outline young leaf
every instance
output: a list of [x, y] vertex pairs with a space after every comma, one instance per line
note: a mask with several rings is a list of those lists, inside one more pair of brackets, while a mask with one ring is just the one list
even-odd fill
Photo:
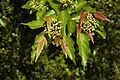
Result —
[[88, 15], [84, 12], [80, 12], [81, 16], [80, 17], [80, 23], [78, 23], [77, 28], [77, 35], [79, 35], [82, 30], [82, 22], [83, 24], [85, 17]]
[[95, 12], [94, 15], [95, 17], [100, 19], [102, 20], [111, 21], [105, 17], [101, 12]]
[[64, 40], [62, 40], [61, 43], [61, 47], [67, 59], [67, 49], [68, 43]]
[[63, 40], [61, 42], [61, 47], [63, 51], [67, 58], [67, 54], [68, 55], [70, 59], [75, 63], [73, 64], [76, 64], [75, 59], [75, 55], [74, 51], [75, 53], [74, 46], [74, 42], [70, 37], [66, 36], [64, 36]]
[[36, 53], [36, 57], [35, 62], [36, 62], [40, 54], [44, 47], [44, 45], [47, 45], [47, 41], [45, 37], [40, 37], [37, 41], [37, 46]]
[[39, 42], [37, 42], [39, 38], [43, 37], [46, 32], [44, 31], [40, 33], [36, 36], [34, 43], [31, 48], [32, 48], [31, 56], [31, 60], [34, 61], [35, 60], [36, 50], [38, 43]]
[[77, 36], [80, 34], [81, 30], [80, 24], [77, 24], [76, 30], [77, 34]]
[[83, 23], [85, 18], [87, 15], [88, 14], [84, 12], [80, 12], [81, 16], [80, 17], [80, 26], [82, 26], [82, 22]]
[[62, 10], [59, 15], [58, 18], [59, 21], [62, 21], [62, 26], [63, 24], [62, 31], [62, 35], [65, 36], [66, 36], [66, 26], [68, 22], [68, 21], [70, 18], [70, 16], [66, 10]]
[[77, 42], [79, 49], [79, 53], [78, 53], [82, 58], [82, 64], [84, 68], [87, 64], [88, 56], [89, 52], [90, 54], [89, 41], [90, 39], [89, 38], [86, 34], [80, 33], [80, 34], [77, 38]]
[[87, 33], [91, 40], [94, 45], [94, 40], [92, 34], [92, 32], [88, 31], [87, 32]]
[[60, 40], [61, 36], [56, 36], [54, 40], [57, 48], [59, 46], [59, 42], [61, 39]]
[[27, 25], [32, 29], [36, 29], [42, 27], [44, 27], [44, 25], [43, 25], [45, 21], [41, 20], [36, 20], [32, 21], [28, 23], [22, 23], [23, 25]]
[[52, 18], [51, 16], [46, 16], [47, 26], [48, 32], [49, 38], [50, 36], [50, 30], [51, 26]]
[[36, 43], [39, 38], [44, 36], [45, 33], [46, 35], [46, 31], [44, 31], [40, 33], [36, 36], [34, 44], [35, 43]]

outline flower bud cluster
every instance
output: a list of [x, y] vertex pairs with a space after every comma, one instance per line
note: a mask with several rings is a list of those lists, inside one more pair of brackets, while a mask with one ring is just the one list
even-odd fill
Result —
[[[53, 17], [51, 26], [50, 31], [51, 36], [52, 34], [52, 39], [55, 40], [55, 38], [59, 38], [57, 37], [61, 38], [61, 28], [62, 24], [61, 23], [63, 22], [60, 21], [56, 21], [58, 20], [54, 18]], [[54, 40], [53, 43], [55, 44]]]
[[64, 6], [62, 7], [66, 7], [70, 6], [74, 7], [74, 3], [77, 1], [71, 0], [57, 0]]
[[32, 0], [30, 3], [31, 8], [37, 10], [42, 10], [40, 9], [44, 6], [43, 5], [42, 1], [40, 1]]
[[98, 21], [94, 18], [92, 14], [88, 13], [87, 12], [87, 17], [84, 21], [82, 25], [83, 27], [81, 28], [85, 31], [95, 31], [95, 30], [99, 25]]

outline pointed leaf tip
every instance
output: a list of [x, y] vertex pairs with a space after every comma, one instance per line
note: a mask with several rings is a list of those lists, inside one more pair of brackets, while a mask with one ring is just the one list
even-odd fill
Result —
[[82, 29], [81, 28], [79, 24], [78, 23], [76, 29], [77, 33], [77, 37], [79, 35]]
[[48, 34], [50, 34], [50, 30], [52, 21], [52, 17], [50, 16], [46, 16], [46, 17], [47, 24]]
[[61, 47], [67, 59], [67, 46], [68, 46], [66, 41], [64, 40], [62, 40], [61, 43]]
[[79, 48], [79, 53], [78, 53], [82, 58], [82, 63], [83, 67], [86, 67], [88, 58], [89, 58], [90, 49], [89, 46], [89, 40], [90, 40], [88, 36], [86, 34], [80, 33], [80, 34], [77, 38], [77, 44]]
[[94, 40], [92, 34], [92, 32], [88, 31], [87, 32], [87, 33], [91, 40], [94, 45]]
[[83, 23], [85, 18], [87, 15], [88, 14], [84, 12], [80, 12], [81, 16], [80, 17], [80, 21], [77, 25], [77, 29], [76, 32], [77, 30], [77, 35], [79, 35], [82, 30], [82, 23]]
[[80, 17], [80, 24], [81, 26], [84, 20], [87, 15], [88, 14], [84, 12], [80, 12], [81, 16]]
[[74, 63], [76, 66], [75, 57], [75, 52], [74, 54], [75, 51], [74, 46], [74, 42], [70, 37], [66, 36], [65, 35], [61, 42], [61, 47], [66, 57], [67, 57], [68, 54], [68, 56]]
[[98, 18], [102, 20], [111, 21], [105, 17], [101, 12], [96, 12], [92, 14], [97, 18]]
[[47, 41], [45, 37], [41, 37], [36, 41], [37, 43], [36, 56], [35, 62], [36, 62], [44, 47], [44, 45], [47, 45]]

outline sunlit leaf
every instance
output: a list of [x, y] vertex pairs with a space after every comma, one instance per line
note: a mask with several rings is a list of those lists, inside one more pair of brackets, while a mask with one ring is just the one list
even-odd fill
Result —
[[59, 21], [62, 21], [63, 26], [66, 26], [68, 21], [70, 18], [70, 16], [66, 10], [62, 10], [59, 15], [58, 18]]
[[62, 21], [62, 24], [63, 26], [61, 30], [62, 30], [62, 35], [65, 36], [66, 36], [66, 26], [68, 22], [68, 21], [70, 18], [70, 16], [66, 10], [62, 10], [59, 15], [58, 18], [59, 21]]
[[0, 25], [3, 25], [1, 26], [6, 27], [6, 25], [7, 25], [5, 21], [3, 21], [0, 17]]
[[35, 20], [33, 21], [32, 21], [28, 23], [21, 23], [24, 25], [28, 25], [31, 29], [35, 29], [40, 28], [45, 26], [43, 25], [45, 21], [41, 20]]
[[102, 20], [111, 21], [105, 17], [101, 12], [95, 12], [94, 15], [95, 17], [100, 19]]
[[47, 46], [47, 41], [45, 37], [40, 37], [37, 41], [37, 46], [36, 53], [36, 57], [35, 61], [37, 61], [38, 58], [43, 49], [46, 44]]
[[79, 49], [79, 53], [78, 53], [82, 58], [82, 64], [84, 68], [87, 64], [88, 56], [90, 52], [89, 44], [89, 40], [90, 40], [88, 36], [86, 34], [80, 33], [80, 34], [77, 38], [77, 42]]

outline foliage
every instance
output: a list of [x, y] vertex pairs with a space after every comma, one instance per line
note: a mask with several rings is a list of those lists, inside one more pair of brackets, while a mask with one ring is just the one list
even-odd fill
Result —
[[[101, 0], [84, 0], [81, 5], [77, 4], [81, 6], [79, 11], [79, 7], [76, 12], [72, 14], [69, 12], [72, 10], [67, 10], [68, 14], [71, 14], [66, 27], [66, 35], [68, 35], [63, 38], [68, 42], [70, 42], [64, 38], [67, 38], [73, 39], [69, 41], [71, 42], [76, 41], [76, 42], [74, 42], [75, 52], [75, 57], [76, 65], [68, 58], [61, 53], [63, 53], [60, 45], [62, 45], [58, 42], [59, 36], [58, 39], [57, 37], [55, 43], [57, 43], [58, 45], [57, 49], [53, 44], [52, 46], [52, 36], [56, 34], [53, 33], [49, 35], [47, 34], [48, 30], [46, 29], [44, 38], [45, 36], [46, 38], [49, 46], [44, 46], [44, 50], [41, 52], [41, 56], [39, 56], [39, 58], [36, 63], [31, 63], [30, 54], [32, 48], [30, 48], [32, 45], [35, 39], [40, 32], [44, 32], [44, 29], [47, 28], [47, 22], [46, 18], [40, 17], [38, 17], [42, 15], [51, 16], [51, 14], [54, 19], [53, 18], [53, 23], [59, 22], [59, 25], [63, 26], [59, 20], [54, 15], [55, 13], [59, 14], [59, 12], [57, 13], [57, 8], [56, 10], [51, 7], [48, 5], [51, 10], [47, 8], [42, 6], [43, 11], [39, 10], [39, 6], [38, 8], [34, 8], [27, 10], [21, 8], [21, 6], [25, 4], [28, 0], [1, 0], [0, 3], [0, 18], [5, 25], [6, 26], [3, 26], [0, 21], [0, 79], [5, 80], [42, 80], [46, 79], [53, 80], [51, 79], [64, 80], [91, 80], [119, 80], [120, 78], [120, 59], [120, 54], [119, 56], [120, 50], [120, 45], [119, 41], [120, 37], [120, 31], [119, 27], [120, 19], [119, 21], [120, 16], [119, 12], [120, 12], [119, 0], [108, 0], [110, 1], [105, 0], [99, 1]], [[104, 21], [102, 21], [98, 19], [97, 20], [100, 24], [100, 25], [97, 29], [101, 32], [105, 32], [106, 30], [106, 34], [105, 36], [104, 34], [101, 38], [96, 31], [93, 34], [95, 33], [90, 39], [94, 38], [94, 46], [90, 41], [90, 45], [91, 53], [87, 55], [89, 56], [89, 57], [87, 61], [86, 70], [84, 71], [81, 63], [82, 59], [79, 56], [78, 52], [79, 52], [77, 44], [76, 35], [76, 20], [80, 19], [80, 15], [79, 13], [81, 12], [92, 13], [96, 12], [96, 10], [104, 13], [110, 20], [110, 22]], [[44, 25], [43, 26], [39, 25], [40, 26], [36, 29], [32, 30], [28, 27], [20, 24], [22, 23], [32, 22], [32, 20], [37, 22], [41, 21], [42, 18], [44, 23], [40, 23]], [[84, 29], [80, 34], [83, 34], [87, 36], [89, 32], [85, 33]], [[53, 5], [55, 6], [60, 8], [58, 10], [62, 11], [61, 7], [63, 3], [59, 6], [57, 5]], [[54, 1], [51, 4], [52, 6], [54, 3], [59, 4]], [[87, 17], [84, 21], [84, 23], [87, 22]], [[35, 15], [40, 15], [36, 18]], [[64, 8], [65, 10], [66, 8], [66, 4]], [[104, 38], [106, 37], [105, 41], [102, 37]], [[34, 61], [36, 57], [35, 58], [33, 54]], [[100, 26], [103, 25], [104, 27]], [[90, 22], [89, 19], [88, 22]], [[29, 13], [30, 10], [30, 15]], [[64, 33], [63, 31], [62, 34]], [[72, 35], [70, 34], [73, 33]]]
[[[77, 35], [78, 37], [74, 36], [77, 38], [77, 43], [79, 47], [79, 52], [78, 54], [82, 57], [82, 61], [83, 67], [85, 67], [87, 63], [88, 58], [89, 59], [88, 54], [90, 53], [89, 42], [89, 38], [89, 36], [92, 41], [94, 44], [93, 36], [92, 38], [92, 33], [95, 31], [99, 33], [104, 39], [106, 34], [103, 28], [103, 26], [102, 25], [102, 29], [98, 22], [96, 18], [100, 18], [98, 19], [109, 21], [102, 13], [98, 12], [81, 12], [81, 17], [80, 14], [79, 14], [81, 10], [87, 3], [86, 1], [76, 1], [78, 0], [73, 1], [69, 1], [65, 0], [66, 1], [57, 0], [59, 1], [47, 0], [49, 1], [43, 0], [40, 1], [36, 0], [29, 0], [26, 4], [22, 6], [22, 8], [29, 9], [31, 9], [32, 13], [35, 9], [37, 12], [36, 15], [36, 20], [28, 23], [22, 23], [29, 26], [30, 26], [31, 29], [36, 29], [41, 27], [45, 27], [44, 33], [45, 32], [49, 35], [46, 37], [49, 37], [52, 41], [53, 39], [53, 44], [55, 44], [57, 48], [60, 44], [63, 51], [66, 56], [68, 55], [71, 60], [76, 64], [75, 60], [75, 56], [74, 43], [76, 42], [73, 42], [70, 36], [74, 34], [75, 32], [76, 24], [77, 26]], [[44, 44], [44, 40], [41, 40], [40, 44], [36, 46], [38, 48], [34, 48], [32, 52], [32, 55], [35, 55], [36, 59], [36, 61], [39, 56], [38, 53], [38, 51], [40, 55], [42, 49], [43, 49]], [[73, 15], [77, 15], [77, 13], [79, 18], [77, 19], [71, 20], [77, 16], [74, 17]], [[85, 37], [84, 34], [89, 34], [87, 39], [87, 35]], [[70, 26], [73, 30], [70, 30], [69, 27]], [[74, 26], [71, 25], [71, 21], [72, 22]], [[46, 34], [42, 35], [45, 36], [46, 36]], [[45, 42], [47, 42], [46, 40], [45, 38]], [[39, 41], [35, 41], [35, 43]], [[39, 13], [41, 14], [37, 15]], [[46, 21], [47, 23], [47, 24], [45, 23]], [[98, 29], [99, 27], [100, 29], [100, 30]], [[42, 38], [41, 36], [40, 39]], [[69, 36], [68, 34], [69, 32]], [[48, 13], [50, 14], [47, 14]], [[39, 47], [40, 46], [42, 47]]]

